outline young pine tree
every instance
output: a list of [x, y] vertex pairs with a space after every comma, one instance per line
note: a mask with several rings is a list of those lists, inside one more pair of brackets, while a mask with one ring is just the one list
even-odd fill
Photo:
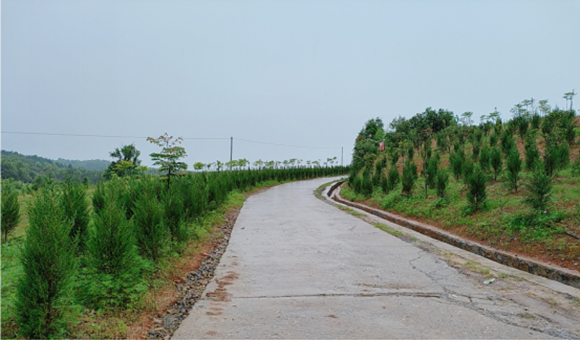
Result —
[[380, 174], [380, 186], [384, 193], [386, 194], [390, 191], [390, 187], [387, 176], [386, 176], [384, 171], [381, 171]]
[[526, 138], [525, 147], [525, 162], [526, 170], [533, 170], [535, 166], [536, 162], [538, 162], [540, 157], [538, 148], [533, 134], [529, 134]]
[[551, 184], [552, 180], [552, 176], [548, 175], [542, 162], [536, 161], [536, 164], [534, 165], [533, 172], [531, 176], [524, 186], [527, 191], [525, 202], [530, 205], [532, 209], [539, 210], [545, 210], [545, 209], [551, 198], [552, 188]]
[[446, 190], [448, 183], [449, 179], [449, 175], [448, 172], [443, 169], [439, 169], [437, 173], [436, 189], [437, 195], [438, 197], [443, 198], [445, 197]]
[[469, 180], [474, 170], [474, 163], [470, 160], [468, 159], [463, 163], [462, 172], [464, 183], [465, 183], [469, 186], [470, 181]]
[[509, 188], [510, 188], [516, 192], [518, 191], [518, 186], [520, 178], [520, 174], [522, 162], [519, 155], [518, 150], [512, 149], [507, 158], [506, 163], [507, 179]]
[[488, 172], [490, 167], [490, 151], [486, 144], [484, 145], [481, 150], [479, 158], [479, 164], [482, 169], [484, 172]]
[[457, 152], [452, 152], [450, 156], [450, 163], [452, 171], [456, 180], [459, 181], [461, 177], [463, 168], [464, 158]]
[[21, 335], [26, 338], [34, 339], [63, 338], [59, 333], [66, 329], [66, 320], [63, 318], [71, 299], [71, 280], [76, 271], [75, 246], [70, 237], [72, 225], [66, 218], [58, 202], [56, 194], [50, 189], [41, 189], [29, 209], [29, 226], [26, 231], [26, 239], [20, 256], [23, 272], [17, 286], [16, 303], [17, 319]]
[[69, 180], [67, 180], [64, 185], [60, 198], [60, 205], [66, 218], [72, 222], [72, 227], [70, 236], [72, 240], [77, 240], [77, 252], [82, 253], [84, 252], [89, 222], [89, 209], [84, 187], [79, 183], [75, 183]]
[[158, 201], [156, 190], [157, 185], [153, 183], [153, 178], [145, 185], [141, 196], [135, 204], [133, 219], [134, 230], [141, 255], [156, 262], [162, 258], [167, 250], [169, 243], [170, 234], [167, 227], [164, 223], [163, 219], [164, 215], [164, 206]]
[[87, 292], [90, 302], [99, 308], [109, 308], [115, 306], [125, 306], [131, 301], [132, 295], [138, 288], [141, 281], [142, 262], [139, 256], [135, 238], [130, 222], [126, 218], [125, 211], [116, 192], [118, 189], [112, 186], [108, 186], [105, 196], [106, 200], [104, 206], [94, 216], [94, 225], [89, 234], [86, 247], [87, 268], [90, 280], [87, 284]]
[[403, 193], [408, 197], [410, 197], [413, 188], [415, 183], [416, 177], [416, 169], [414, 171], [413, 166], [417, 166], [413, 164], [415, 163], [407, 162], [404, 167], [401, 181], [402, 183], [402, 193]]
[[399, 172], [396, 166], [392, 166], [390, 170], [389, 169], [389, 174], [388, 178], [389, 186], [390, 190], [393, 190], [399, 181]]
[[473, 141], [472, 157], [473, 161], [477, 161], [478, 160], [481, 148], [481, 142], [475, 139]]
[[474, 170], [469, 176], [468, 180], [469, 186], [469, 190], [467, 193], [467, 198], [473, 210], [473, 211], [477, 211], [482, 205], [484, 205], [487, 198], [486, 191], [486, 184], [487, 180], [485, 175], [479, 166], [475, 166]]
[[490, 153], [490, 163], [493, 170], [494, 181], [496, 181], [499, 174], [502, 172], [503, 164], [502, 158], [500, 150], [496, 147], [493, 147]]
[[19, 208], [18, 193], [10, 190], [7, 186], [3, 186], [2, 194], [1, 199], [1, 228], [4, 235], [4, 241], [6, 242], [8, 239], [8, 235], [18, 224], [20, 220], [20, 213]]

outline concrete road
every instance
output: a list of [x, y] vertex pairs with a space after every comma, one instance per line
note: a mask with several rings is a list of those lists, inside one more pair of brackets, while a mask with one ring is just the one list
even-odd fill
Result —
[[188, 316], [174, 335], [174, 339], [455, 339], [528, 339], [575, 338], [548, 320], [529, 314], [525, 307], [504, 298], [482, 283], [464, 275], [433, 254], [384, 232], [314, 197], [313, 190], [323, 183], [328, 182], [329, 178], [290, 183], [275, 187], [248, 198], [236, 222], [227, 250], [223, 256], [214, 278]]

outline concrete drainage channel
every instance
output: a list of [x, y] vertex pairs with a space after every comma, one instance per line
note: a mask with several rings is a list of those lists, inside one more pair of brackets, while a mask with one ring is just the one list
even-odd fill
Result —
[[557, 268], [536, 262], [530, 259], [521, 258], [516, 255], [489, 248], [475, 242], [467, 241], [431, 226], [407, 219], [397, 215], [376, 209], [360, 204], [351, 202], [340, 197], [337, 190], [345, 181], [340, 181], [333, 184], [327, 192], [327, 196], [336, 202], [362, 210], [366, 212], [391, 222], [405, 227], [435, 239], [486, 258], [504, 265], [566, 284], [576, 288], [580, 288], [580, 274], [576, 271]]

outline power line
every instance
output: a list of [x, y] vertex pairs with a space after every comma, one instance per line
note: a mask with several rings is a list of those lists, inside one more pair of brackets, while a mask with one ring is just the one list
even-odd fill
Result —
[[[113, 135], [105, 135], [83, 134], [52, 133], [28, 132], [24, 132], [2, 131], [1, 134], [33, 135], [59, 136], [76, 137], [88, 137], [111, 138], [134, 138], [145, 139], [148, 137], [142, 136], [135, 136]], [[302, 146], [284, 144], [278, 143], [258, 141], [238, 138], [224, 137], [225, 138], [215, 137], [184, 137], [183, 140], [226, 140], [228, 139], [260, 144], [279, 146], [295, 148], [316, 149], [337, 149], [340, 147], [324, 147]]]
[[[54, 133], [49, 133], [27, 132], [4, 132], [3, 130], [2, 134], [8, 134], [31, 135], [37, 135], [60, 136], [83, 137], [90, 137], [113, 138], [140, 138], [145, 139], [148, 137], [142, 136], [133, 136], [111, 135], [102, 135], [80, 134], [76, 134]], [[189, 137], [185, 137], [184, 140], [217, 140], [230, 139], [228, 138], [203, 138]]]

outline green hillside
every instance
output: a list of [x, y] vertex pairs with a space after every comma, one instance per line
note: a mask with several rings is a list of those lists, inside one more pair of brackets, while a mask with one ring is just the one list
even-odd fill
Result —
[[540, 101], [539, 114], [530, 99], [512, 108], [513, 118], [503, 123], [497, 111], [483, 117], [479, 125], [474, 124], [469, 111], [458, 117], [446, 110], [428, 108], [410, 119], [398, 118], [392, 121], [387, 130], [380, 118], [368, 120], [356, 139], [350, 177], [341, 194], [347, 199], [360, 202], [436, 226], [467, 239], [475, 240], [493, 247], [529, 256], [580, 271], [580, 168], [579, 147], [580, 119], [574, 110], [551, 110], [544, 101]]
[[98, 182], [104, 170], [97, 169], [103, 165], [105, 161], [101, 160], [78, 161], [58, 159], [59, 161], [52, 160], [34, 155], [35, 156], [27, 156], [16, 152], [1, 150], [1, 173], [2, 179], [10, 179], [27, 183], [33, 183], [35, 179], [50, 176], [55, 180], [63, 180], [69, 177], [80, 180], [86, 179], [92, 183]]

